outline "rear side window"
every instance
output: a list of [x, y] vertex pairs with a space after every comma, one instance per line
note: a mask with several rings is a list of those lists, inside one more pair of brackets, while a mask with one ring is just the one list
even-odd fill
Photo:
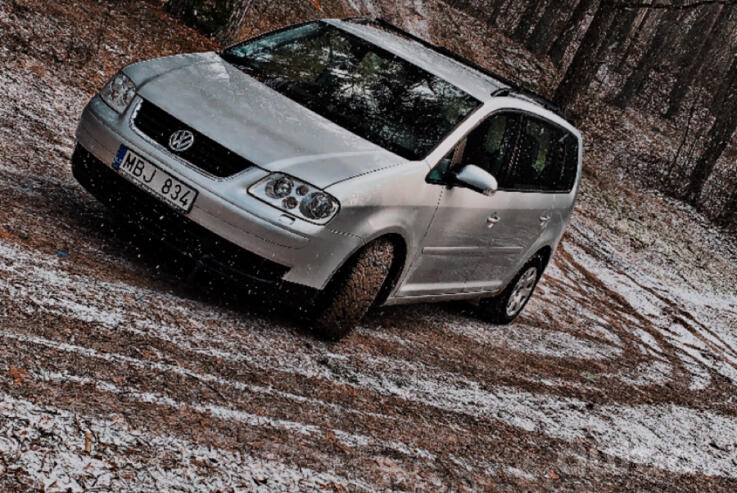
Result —
[[557, 126], [528, 116], [524, 121], [523, 128], [519, 141], [517, 157], [512, 164], [503, 180], [502, 187], [506, 189], [526, 191], [564, 192], [572, 190], [575, 181], [578, 165], [578, 140], [573, 134]]

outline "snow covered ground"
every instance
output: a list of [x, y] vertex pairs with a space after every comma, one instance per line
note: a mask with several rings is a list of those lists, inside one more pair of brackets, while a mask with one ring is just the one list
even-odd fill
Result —
[[[583, 195], [567, 235], [525, 315], [508, 327], [490, 325], [463, 304], [387, 308], [375, 311], [359, 329], [341, 343], [323, 343], [293, 319], [263, 307], [260, 298], [211, 288], [207, 276], [189, 282], [158, 255], [127, 244], [125, 234], [72, 179], [69, 168], [75, 122], [89, 93], [42, 58], [0, 47], [0, 194], [0, 486], [7, 490], [84, 491], [196, 491], [425, 490], [733, 491], [737, 480], [737, 300], [734, 244], [691, 211], [654, 193], [623, 188], [620, 180], [587, 174]], [[31, 21], [42, 31], [34, 10], [19, 13], [0, 1], [0, 26], [22, 37]], [[152, 11], [125, 22], [149, 22], [160, 37], [170, 28]], [[48, 14], [49, 33], [57, 33], [52, 20], [72, 14], [63, 9]], [[100, 6], [92, 2], [83, 4], [92, 12]], [[592, 161], [603, 151], [592, 149]]]

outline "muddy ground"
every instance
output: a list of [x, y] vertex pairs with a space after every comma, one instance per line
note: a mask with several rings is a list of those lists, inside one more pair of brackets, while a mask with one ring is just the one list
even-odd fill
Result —
[[[589, 144], [583, 194], [567, 234], [532, 303], [518, 322], [506, 327], [490, 325], [465, 303], [375, 309], [360, 328], [338, 344], [321, 341], [276, 302], [235, 289], [207, 276], [188, 277], [191, 266], [137, 243], [72, 179], [69, 162], [77, 119], [90, 94], [124, 63], [160, 54], [211, 49], [213, 44], [165, 17], [156, 1], [121, 10], [117, 2], [0, 1], [0, 411], [0, 488], [6, 491], [364, 491], [734, 491], [737, 484], [737, 309], [735, 241], [710, 226], [699, 214], [657, 194], [628, 185], [628, 178], [606, 171], [612, 149], [603, 147], [605, 128], [591, 121], [584, 124]], [[646, 124], [632, 135], [647, 135]]]

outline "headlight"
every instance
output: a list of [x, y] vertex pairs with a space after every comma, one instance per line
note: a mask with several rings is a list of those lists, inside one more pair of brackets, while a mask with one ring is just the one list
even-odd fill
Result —
[[286, 176], [280, 176], [266, 182], [266, 194], [270, 197], [276, 199], [282, 199], [290, 196], [294, 188], [293, 180]]
[[104, 102], [120, 114], [124, 113], [130, 105], [136, 94], [136, 87], [129, 77], [120, 72], [111, 79], [99, 93]]
[[321, 220], [331, 216], [335, 210], [335, 201], [327, 194], [320, 191], [311, 193], [303, 199], [300, 205], [300, 212], [308, 218], [315, 220]]
[[319, 224], [325, 224], [331, 220], [339, 210], [339, 202], [329, 194], [309, 184], [292, 177], [280, 173], [276, 173], [268, 176], [250, 187], [249, 194], [277, 208], [302, 219]]

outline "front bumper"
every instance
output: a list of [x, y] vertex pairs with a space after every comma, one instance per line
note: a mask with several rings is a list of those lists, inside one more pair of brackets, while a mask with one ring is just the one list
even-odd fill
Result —
[[[323, 289], [343, 262], [361, 245], [360, 237], [335, 233], [328, 228], [296, 219], [290, 224], [285, 224], [286, 217], [282, 212], [248, 195], [248, 186], [268, 175], [267, 171], [254, 167], [229, 178], [217, 178], [206, 174], [178, 158], [137, 132], [130, 123], [132, 114], [141, 100], [136, 99], [125, 115], [118, 115], [96, 96], [86, 107], [77, 130], [77, 140], [91, 165], [77, 166], [75, 174], [87, 172], [96, 167], [103, 167], [107, 173], [99, 171], [112, 188], [108, 189], [90, 189], [89, 185], [82, 184], [102, 201], [120, 211], [126, 207], [109, 196], [117, 189], [146, 198], [147, 208], [163, 209], [167, 216], [182, 221], [179, 228], [194, 223], [220, 240], [217, 250], [200, 249], [199, 254], [226, 266], [251, 262], [258, 267], [261, 259], [272, 264], [268, 269], [257, 268], [259, 278], [267, 274], [263, 280], [283, 281], [315, 289]], [[191, 212], [185, 217], [143, 191], [114, 170], [112, 165], [121, 143], [199, 191], [199, 195]], [[161, 226], [154, 223], [142, 225], [148, 230]], [[220, 246], [228, 244], [236, 249], [227, 248], [230, 254], [223, 252]], [[171, 239], [177, 231], [168, 231], [166, 236]], [[232, 256], [239, 249], [243, 254]]]

